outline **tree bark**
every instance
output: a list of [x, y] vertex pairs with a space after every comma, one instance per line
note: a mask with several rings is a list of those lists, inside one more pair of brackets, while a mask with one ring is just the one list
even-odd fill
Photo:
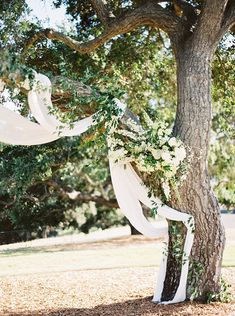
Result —
[[[210, 294], [217, 294], [220, 290], [221, 264], [225, 241], [224, 229], [221, 220], [219, 205], [211, 189], [207, 166], [207, 158], [209, 143], [211, 120], [211, 64], [212, 52], [208, 51], [204, 48], [200, 50], [196, 47], [188, 48], [181, 46], [180, 51], [176, 52], [177, 68], [178, 104], [174, 128], [174, 134], [180, 138], [190, 149], [191, 160], [187, 178], [179, 190], [180, 196], [180, 200], [172, 198], [172, 206], [176, 209], [192, 214], [194, 217], [196, 226], [194, 243], [191, 255], [191, 270], [189, 274], [188, 285], [188, 298], [192, 295], [197, 299], [205, 301]], [[168, 252], [169, 256], [167, 267], [167, 271], [162, 300], [171, 300], [178, 286], [180, 273], [179, 268], [179, 264], [174, 256], [173, 251], [174, 236], [170, 231], [170, 239]], [[184, 231], [183, 227], [179, 227], [183, 233]]]
[[129, 224], [131, 232], [131, 235], [141, 235], [141, 234], [130, 222]]

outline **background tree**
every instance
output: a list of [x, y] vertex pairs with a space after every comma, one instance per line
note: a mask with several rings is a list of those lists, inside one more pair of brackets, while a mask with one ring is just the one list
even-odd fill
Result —
[[[74, 80], [77, 80], [76, 71], [92, 61], [101, 77], [90, 76], [89, 83], [98, 85], [101, 90], [111, 86], [115, 89], [124, 80], [123, 88], [128, 88], [128, 106], [139, 115], [142, 104], [152, 99], [149, 92], [154, 90], [159, 92], [157, 82], [151, 79], [156, 70], [150, 66], [154, 64], [155, 48], [160, 37], [169, 51], [170, 42], [177, 68], [177, 107], [174, 125], [174, 134], [183, 140], [186, 145], [190, 147], [193, 157], [186, 180], [180, 189], [180, 200], [174, 195], [170, 203], [175, 208], [192, 214], [196, 221], [195, 243], [192, 253], [192, 267], [201, 266], [199, 280], [192, 271], [188, 296], [194, 293], [196, 297], [205, 300], [211, 292], [216, 295], [220, 290], [221, 263], [224, 244], [224, 232], [220, 221], [219, 206], [212, 192], [207, 167], [207, 160], [211, 122], [211, 63], [217, 47], [223, 36], [233, 27], [235, 20], [235, 3], [230, 0], [216, 1], [165, 1], [163, 6], [159, 1], [110, 1], [108, 6], [105, 1], [95, 0], [90, 2], [84, 1], [55, 1], [57, 7], [63, 2], [67, 7], [67, 11], [77, 22], [77, 34], [67, 34], [48, 29], [40, 29], [39, 25], [23, 25], [22, 19], [18, 28], [22, 30], [16, 35], [13, 29], [12, 20], [16, 20], [22, 13], [22, 1], [14, 1], [15, 10], [8, 11], [8, 7], [3, 5], [2, 12], [8, 17], [3, 24], [4, 34], [2, 44], [14, 58], [10, 68], [8, 61], [2, 64], [2, 79], [10, 86], [18, 83], [28, 66], [33, 66], [41, 72], [50, 70], [51, 76], [65, 75]], [[167, 300], [172, 298], [177, 287], [180, 273], [174, 253], [174, 234], [171, 233], [169, 252], [168, 271], [162, 299]], [[67, 110], [72, 111], [74, 116], [96, 110], [90, 106], [74, 107], [78, 100], [75, 95], [60, 93], [55, 88], [54, 101], [59, 107], [67, 97]], [[132, 85], [128, 86], [128, 80], [125, 83], [125, 72], [128, 79], [132, 78], [132, 71], [142, 82], [142, 90], [137, 89]], [[125, 63], [129, 46], [134, 53], [139, 52], [130, 69]], [[60, 42], [60, 54], [52, 54], [53, 45], [47, 43], [46, 38]], [[110, 63], [123, 57], [123, 66]], [[119, 78], [116, 84], [109, 79], [116, 73]], [[63, 53], [64, 47], [61, 42], [73, 50]], [[168, 36], [157, 36], [159, 28]], [[125, 50], [120, 50], [120, 42], [125, 44]], [[85, 56], [83, 60], [80, 55], [90, 53], [91, 57]], [[153, 116], [155, 109], [153, 105], [150, 109]], [[108, 81], [104, 77], [104, 73], [110, 76]], [[141, 80], [144, 73], [146, 81]], [[65, 66], [69, 62], [70, 68]], [[13, 3], [7, 0], [8, 5]], [[84, 74], [81, 69], [80, 76]], [[148, 52], [149, 47], [153, 48]]]

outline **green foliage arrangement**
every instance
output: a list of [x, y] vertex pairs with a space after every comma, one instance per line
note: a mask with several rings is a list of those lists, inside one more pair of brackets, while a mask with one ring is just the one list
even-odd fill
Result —
[[153, 175], [154, 179], [159, 185], [159, 197], [164, 201], [170, 200], [171, 187], [176, 187], [183, 178], [182, 172], [185, 171], [185, 164], [183, 163], [186, 157], [186, 149], [181, 141], [172, 136], [172, 131], [163, 121], [152, 121], [146, 113], [144, 115], [146, 128], [143, 128], [130, 119], [126, 123], [129, 130], [115, 129], [109, 138], [109, 157], [116, 162], [128, 163], [132, 162], [140, 172]]

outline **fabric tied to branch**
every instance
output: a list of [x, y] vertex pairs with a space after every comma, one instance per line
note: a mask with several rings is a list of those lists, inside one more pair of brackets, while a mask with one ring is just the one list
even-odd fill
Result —
[[[89, 128], [97, 123], [93, 115], [73, 123], [72, 127], [62, 123], [53, 115], [48, 112], [52, 108], [51, 95], [51, 82], [47, 77], [41, 74], [36, 74], [34, 87], [28, 94], [28, 101], [31, 112], [38, 123], [31, 122], [30, 120], [4, 107], [0, 107], [0, 141], [4, 143], [16, 145], [37, 145], [51, 142], [65, 136], [77, 136], [87, 131]], [[185, 257], [182, 266], [180, 284], [173, 300], [165, 303], [173, 303], [185, 300], [186, 294], [186, 286], [188, 270], [188, 261], [193, 241], [193, 235], [192, 230], [193, 220], [192, 216], [175, 210], [165, 205], [157, 198], [148, 196], [148, 189], [143, 183], [133, 168], [130, 163], [116, 162], [109, 158], [111, 177], [115, 194], [121, 210], [135, 228], [144, 235], [150, 237], [159, 237], [159, 230], [151, 223], [144, 216], [141, 204], [142, 203], [151, 208], [158, 204], [158, 214], [166, 218], [177, 221], [183, 221], [187, 228], [187, 234], [185, 242], [184, 251]], [[165, 279], [167, 255], [163, 255], [159, 276], [156, 289], [153, 301], [161, 301], [161, 296]], [[121, 112], [120, 116], [124, 114], [126, 106], [118, 100], [115, 101]]]
[[[1, 117], [0, 124], [0, 141], [10, 144], [19, 145], [37, 145], [50, 142], [66, 136], [77, 136], [87, 131], [92, 126], [97, 124], [93, 115], [73, 123], [71, 127], [62, 123], [53, 115], [48, 112], [53, 107], [51, 99], [51, 83], [47, 76], [40, 74], [36, 74], [34, 88], [28, 94], [28, 103], [32, 114], [38, 123], [31, 122], [26, 118], [6, 108], [0, 107], [0, 113]], [[159, 236], [158, 230], [148, 221], [143, 214], [141, 206], [136, 192], [143, 193], [144, 187], [131, 165], [126, 163], [126, 165], [115, 163], [110, 160], [111, 177], [118, 203], [123, 212], [137, 230], [149, 237], [154, 237]], [[124, 113], [126, 106], [118, 100], [115, 102], [121, 111], [120, 117]], [[138, 181], [140, 189], [138, 190], [137, 185]], [[147, 206], [151, 207], [150, 201]], [[139, 216], [135, 215], [139, 212]]]

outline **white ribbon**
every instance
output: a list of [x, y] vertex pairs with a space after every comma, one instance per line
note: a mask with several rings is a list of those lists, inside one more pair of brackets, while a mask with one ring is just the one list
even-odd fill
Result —
[[[115, 163], [109, 158], [111, 177], [115, 194], [120, 208], [131, 223], [137, 230], [146, 236], [151, 237], [159, 237], [159, 232], [146, 218], [143, 213], [141, 202], [150, 208], [154, 207], [156, 202], [159, 206], [158, 210], [158, 214], [164, 218], [176, 221], [181, 221], [187, 226], [187, 233], [185, 241], [180, 281], [177, 291], [172, 301], [161, 302], [161, 298], [166, 274], [167, 258], [166, 252], [163, 254], [156, 288], [153, 299], [154, 302], [160, 302], [164, 304], [175, 303], [186, 300], [186, 287], [190, 254], [194, 236], [192, 230], [194, 223], [192, 216], [175, 210], [165, 205], [156, 197], [148, 198], [148, 190], [134, 170], [130, 163]], [[31, 122], [26, 118], [3, 107], [0, 108], [0, 141], [5, 143], [17, 145], [36, 145], [50, 142], [65, 136], [74, 136], [82, 134], [95, 124], [94, 115], [73, 123], [73, 128], [61, 123], [54, 115], [49, 114], [49, 110], [52, 106], [51, 97], [51, 82], [47, 77], [41, 74], [35, 74], [36, 83], [28, 95], [28, 102], [31, 111], [38, 123]], [[124, 113], [126, 106], [117, 99], [116, 104]]]

